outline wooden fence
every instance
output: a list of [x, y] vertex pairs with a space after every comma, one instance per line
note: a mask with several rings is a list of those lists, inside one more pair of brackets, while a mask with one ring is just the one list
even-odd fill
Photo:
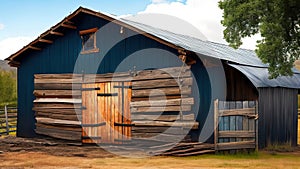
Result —
[[16, 132], [17, 118], [17, 108], [15, 107], [11, 107], [5, 106], [4, 108], [0, 109], [0, 135], [6, 134], [8, 135], [13, 132]]
[[214, 109], [215, 115], [214, 123], [215, 129], [214, 133], [215, 139], [215, 151], [228, 150], [249, 149], [253, 149], [257, 148], [258, 141], [257, 122], [258, 115], [257, 112], [257, 102], [253, 101], [220, 101], [216, 100], [214, 103], [215, 111]]

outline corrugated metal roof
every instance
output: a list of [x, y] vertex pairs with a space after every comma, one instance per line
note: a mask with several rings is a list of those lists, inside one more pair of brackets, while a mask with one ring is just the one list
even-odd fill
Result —
[[268, 69], [266, 68], [262, 68], [247, 66], [243, 65], [229, 64], [231, 66], [235, 68], [241, 72], [246, 76], [247, 76], [249, 80], [253, 83], [254, 86], [258, 88], [261, 87], [282, 87], [291, 88], [300, 89], [300, 73], [294, 73], [294, 75], [292, 76], [281, 76], [275, 79], [268, 79]]
[[257, 87], [278, 87], [295, 88], [300, 89], [300, 72], [294, 68], [293, 71], [295, 73], [292, 77], [286, 76], [282, 76], [275, 79], [269, 79], [268, 69], [268, 65], [261, 62], [254, 51], [245, 49], [235, 49], [227, 45], [202, 40], [188, 36], [184, 35], [178, 34], [173, 33], [166, 30], [162, 30], [151, 26], [127, 20], [121, 19], [124, 22], [128, 24], [138, 28], [155, 36], [162, 39], [175, 45], [194, 52], [200, 54], [236, 63], [237, 64], [228, 64], [235, 68], [247, 76], [252, 83]]
[[175, 45], [194, 52], [200, 54], [216, 58], [233, 62], [245, 65], [260, 67], [269, 67], [265, 64], [263, 64], [254, 51], [245, 49], [235, 49], [227, 45], [202, 40], [185, 35], [177, 34], [170, 32], [166, 30], [159, 29], [151, 26], [124, 19], [120, 19], [121, 21], [133, 26], [146, 32], [159, 38], [171, 43]]

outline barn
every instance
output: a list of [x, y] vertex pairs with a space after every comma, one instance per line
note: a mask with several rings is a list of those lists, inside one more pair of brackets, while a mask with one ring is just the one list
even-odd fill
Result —
[[[175, 126], [171, 132], [179, 133], [188, 129], [187, 134], [191, 137], [179, 137], [190, 142], [223, 142], [232, 141], [232, 132], [218, 132], [217, 130], [239, 131], [238, 135], [234, 135], [234, 141], [243, 140], [248, 137], [254, 137], [260, 149], [275, 144], [288, 144], [292, 146], [297, 146], [297, 113], [298, 95], [300, 87], [300, 72], [295, 69], [293, 76], [274, 79], [268, 79], [267, 65], [262, 63], [254, 51], [242, 49], [235, 50], [228, 46], [166, 31], [147, 25], [93, 11], [86, 8], [80, 7], [75, 11], [20, 50], [6, 59], [12, 67], [17, 67], [18, 83], [18, 112], [17, 137], [34, 137], [38, 134], [46, 135], [58, 138], [79, 140], [85, 143], [94, 142], [115, 143], [119, 144], [126, 141], [113, 133], [111, 127], [127, 137], [133, 136], [147, 138], [152, 137], [154, 130], [165, 131], [171, 126]], [[102, 112], [109, 122], [92, 121], [100, 116], [98, 112]], [[230, 115], [216, 120], [216, 110]], [[125, 118], [112, 114], [118, 108], [120, 109]], [[164, 99], [164, 109], [152, 105], [160, 105]], [[251, 129], [252, 132], [239, 132], [241, 129]], [[164, 94], [160, 95], [152, 91], [157, 89]], [[74, 110], [78, 119], [70, 116]], [[245, 117], [250, 118], [251, 124], [245, 122]], [[151, 103], [149, 103], [150, 94], [154, 95]], [[109, 104], [118, 106], [102, 108]], [[110, 128], [99, 129], [110, 124]], [[230, 108], [237, 111], [224, 111]], [[222, 122], [216, 127], [216, 121]], [[253, 109], [255, 115], [249, 114]]]

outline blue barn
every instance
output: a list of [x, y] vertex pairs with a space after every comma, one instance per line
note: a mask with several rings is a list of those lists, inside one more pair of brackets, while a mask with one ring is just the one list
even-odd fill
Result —
[[[184, 35], [177, 34], [139, 23], [124, 19], [120, 19], [80, 7], [74, 12], [42, 34], [36, 39], [20, 50], [6, 59], [12, 67], [17, 67], [18, 82], [18, 112], [17, 137], [36, 137], [35, 127], [35, 113], [32, 109], [35, 98], [34, 93], [34, 74], [103, 74], [117, 72], [125, 72], [129, 70], [157, 69], [182, 66], [182, 61], [179, 56], [183, 53], [187, 55], [186, 64], [190, 65], [196, 84], [191, 90], [198, 90], [198, 93], [194, 95], [195, 103], [192, 110], [197, 110], [195, 119], [199, 124], [198, 130], [192, 134], [193, 140], [200, 141], [213, 142], [213, 132], [208, 133], [202, 131], [214, 131], [214, 99], [230, 101], [258, 101], [258, 144], [260, 148], [279, 143], [297, 146], [297, 98], [300, 87], [300, 72], [295, 70], [292, 77], [279, 77], [273, 80], [268, 79], [267, 65], [262, 63], [254, 51], [242, 49], [235, 50], [225, 45], [202, 40]], [[240, 118], [235, 118], [237, 124]], [[238, 107], [237, 102], [233, 107]]]

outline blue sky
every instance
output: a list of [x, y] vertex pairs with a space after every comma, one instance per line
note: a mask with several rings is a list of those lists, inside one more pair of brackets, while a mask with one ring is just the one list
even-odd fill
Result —
[[39, 0], [2, 0], [0, 8], [0, 23], [5, 26], [0, 32], [0, 40], [6, 38], [13, 36], [29, 36], [38, 35], [49, 28], [54, 25], [75, 10], [80, 6], [86, 7], [97, 11], [101, 11], [117, 15], [130, 14], [134, 14], [145, 9], [147, 5], [151, 4], [150, 0], [85, 0], [53, 0], [49, 1]]
[[[49, 1], [41, 0], [1, 0], [0, 13], [0, 59], [4, 59], [17, 51], [64, 18], [81, 6], [97, 11], [108, 13], [120, 16], [129, 14], [134, 15], [144, 13], [157, 13], [174, 16], [190, 23], [202, 32], [206, 36], [208, 40], [221, 43], [227, 43], [223, 40], [223, 36], [222, 34], [223, 28], [220, 22], [222, 18], [222, 12], [218, 7], [218, 0], [53, 0]], [[255, 45], [255, 39], [252, 38], [245, 41], [244, 48], [253, 49]]]

